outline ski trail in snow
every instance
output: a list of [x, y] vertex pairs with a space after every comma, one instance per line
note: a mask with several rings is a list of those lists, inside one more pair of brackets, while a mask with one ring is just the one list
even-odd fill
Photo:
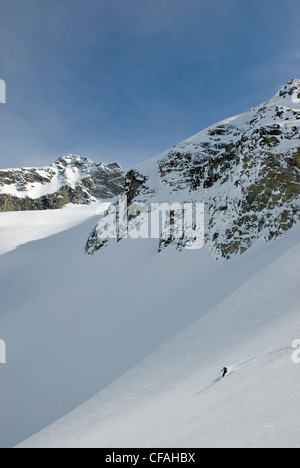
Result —
[[221, 381], [222, 377], [218, 377], [220, 378], [215, 379], [209, 386], [202, 390], [198, 393], [195, 395], [197, 396], [205, 392], [214, 386], [219, 382]]
[[289, 352], [290, 350], [290, 346], [286, 347], [275, 350], [260, 354], [242, 361], [228, 368], [231, 370], [237, 371], [241, 369], [247, 365], [248, 364], [262, 358], [269, 356], [273, 356], [277, 354], [281, 354], [283, 352]]
[[209, 386], [202, 390], [198, 393], [195, 395], [197, 396], [205, 392], [214, 386], [219, 382], [223, 380], [224, 380], [230, 376], [234, 373], [233, 368], [229, 368], [228, 372], [225, 377], [221, 377], [221, 376], [214, 380]]
[[290, 351], [290, 347], [287, 347], [261, 354], [258, 355], [247, 359], [243, 360], [236, 364], [228, 367], [228, 372], [224, 378], [220, 377], [216, 379], [207, 387], [196, 394], [196, 396], [199, 396], [213, 387], [219, 382], [224, 379], [228, 378], [230, 376], [234, 373], [240, 370], [248, 364], [266, 356], [273, 356], [276, 354], [284, 352], [288, 352]]

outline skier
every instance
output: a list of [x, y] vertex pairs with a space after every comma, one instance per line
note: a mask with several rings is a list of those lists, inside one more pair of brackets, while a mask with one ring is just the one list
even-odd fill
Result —
[[227, 374], [228, 372], [228, 369], [225, 367], [224, 367], [221, 372], [223, 373], [222, 376], [223, 379]]

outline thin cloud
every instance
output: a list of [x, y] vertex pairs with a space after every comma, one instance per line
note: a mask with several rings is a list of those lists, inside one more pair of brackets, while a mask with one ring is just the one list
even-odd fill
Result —
[[296, 75], [299, 69], [299, 3], [290, 1], [227, 0], [150, 0], [85, 0], [45, 0], [7, 1], [0, 0], [0, 77], [7, 82], [7, 104], [0, 108], [0, 132], [1, 166], [12, 165], [47, 164], [65, 152], [76, 152], [90, 157], [117, 160], [124, 166], [132, 166], [160, 152], [219, 120], [244, 111], [270, 97], [284, 81]]

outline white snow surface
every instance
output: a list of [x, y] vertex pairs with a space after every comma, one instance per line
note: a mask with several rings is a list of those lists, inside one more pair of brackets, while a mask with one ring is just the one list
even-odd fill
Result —
[[[87, 233], [95, 221], [91, 219], [84, 224], [47, 238], [24, 245], [17, 250], [1, 256], [1, 306], [0, 323], [1, 337], [7, 344], [7, 364], [0, 367], [1, 446], [12, 446], [26, 439], [65, 415], [52, 426], [23, 443], [21, 447], [136, 447], [295, 446], [299, 445], [299, 367], [292, 363], [292, 341], [299, 337], [299, 262], [300, 258], [299, 227], [294, 228], [284, 239], [267, 244], [259, 243], [245, 254], [228, 261], [216, 261], [204, 250], [177, 254], [174, 249], [156, 254], [156, 242], [125, 240], [95, 257], [85, 256], [81, 253]], [[234, 373], [212, 386], [224, 364]], [[67, 413], [87, 401], [74, 412]]]
[[[255, 251], [218, 268], [233, 276], [240, 271], [245, 281], [215, 307], [207, 307], [208, 296], [212, 291], [205, 291], [203, 280], [203, 261], [195, 264], [192, 258], [167, 256], [158, 260], [165, 269], [167, 264], [172, 267], [168, 272], [173, 284], [166, 285], [168, 302], [163, 301], [158, 310], [152, 309], [150, 336], [154, 321], [163, 331], [169, 319], [169, 328], [180, 310], [186, 326], [192, 315], [200, 317], [193, 324], [79, 408], [21, 445], [28, 448], [51, 447], [160, 447], [164, 448], [181, 447], [299, 447], [299, 377], [300, 367], [292, 363], [292, 341], [300, 336], [299, 293], [299, 268], [300, 254], [299, 229], [295, 229], [285, 240], [274, 243], [261, 252]], [[218, 289], [225, 290], [226, 277], [218, 278], [217, 269], [210, 279]], [[223, 364], [229, 366], [229, 375], [223, 380], [215, 381]], [[178, 267], [181, 262], [187, 267], [185, 274], [189, 281], [177, 282], [181, 273]], [[102, 358], [109, 360], [110, 353], [98, 355], [99, 363], [94, 373], [100, 372]], [[118, 359], [123, 360], [127, 350], [120, 343]], [[141, 299], [141, 291], [137, 288], [132, 298]], [[134, 312], [143, 316], [142, 307]], [[164, 271], [157, 275], [162, 279]]]
[[86, 221], [87, 220], [94, 217], [107, 209], [109, 203], [94, 203], [87, 206], [74, 205], [70, 204], [62, 209], [53, 210], [37, 211], [11, 212], [0, 213], [0, 255], [6, 253], [15, 249], [21, 245], [50, 236], [71, 228]]

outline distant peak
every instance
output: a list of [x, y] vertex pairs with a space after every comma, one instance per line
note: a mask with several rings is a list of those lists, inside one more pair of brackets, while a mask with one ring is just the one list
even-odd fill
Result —
[[89, 159], [78, 155], [72, 154], [68, 154], [62, 156], [55, 161], [55, 164], [72, 165], [87, 163], [95, 164], [90, 160]]

